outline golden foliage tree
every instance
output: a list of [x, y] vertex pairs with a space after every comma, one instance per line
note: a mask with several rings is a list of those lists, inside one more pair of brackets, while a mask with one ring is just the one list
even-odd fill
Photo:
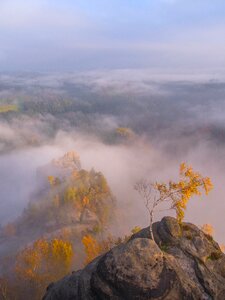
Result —
[[[90, 172], [83, 170], [74, 170], [61, 180], [59, 178], [52, 176], [48, 176], [48, 181], [51, 188], [48, 193], [47, 197], [51, 199], [48, 203], [51, 203], [52, 209], [52, 214], [59, 216], [59, 208], [63, 211], [69, 211], [70, 213], [74, 212], [74, 216], [80, 216], [81, 223], [84, 215], [87, 210], [97, 216], [99, 220], [102, 229], [105, 227], [112, 217], [115, 203], [109, 187], [105, 178], [100, 172], [96, 172], [92, 169]], [[44, 199], [38, 203], [41, 209], [41, 203], [48, 202]], [[58, 218], [54, 218], [55, 221]]]
[[[51, 231], [59, 230], [63, 226], [74, 228], [74, 223], [78, 222], [84, 225], [84, 227], [95, 227], [96, 231], [101, 232], [105, 231], [113, 218], [115, 211], [115, 199], [112, 194], [107, 182], [104, 176], [101, 172], [97, 172], [93, 169], [88, 171], [82, 169], [74, 168], [72, 169], [70, 168], [64, 172], [57, 174], [57, 176], [48, 176], [48, 188], [37, 194], [37, 201], [32, 200], [24, 211], [22, 217], [18, 223], [17, 230], [23, 232], [24, 228], [28, 228], [34, 232], [36, 236], [44, 235], [46, 230]], [[72, 160], [72, 166], [74, 166], [73, 160], [77, 160], [76, 155], [66, 155], [63, 160], [59, 159], [61, 167], [67, 169]], [[70, 239], [74, 240], [75, 236]]]
[[82, 241], [85, 251], [86, 256], [85, 261], [85, 265], [92, 261], [93, 260], [98, 256], [110, 250], [114, 246], [122, 243], [128, 241], [131, 236], [141, 230], [141, 228], [137, 226], [131, 230], [131, 234], [127, 235], [126, 235], [122, 238], [116, 238], [110, 235], [104, 239], [98, 240], [93, 236], [89, 234], [90, 235], [85, 235], [82, 240]]
[[225, 252], [225, 245], [223, 244], [221, 244], [219, 245], [222, 252]]
[[91, 235], [86, 235], [82, 238], [82, 242], [84, 246], [85, 250], [86, 257], [85, 260], [85, 265], [92, 261], [94, 258], [101, 254], [104, 250], [103, 251], [103, 246]]
[[39, 300], [44, 292], [46, 287], [49, 283], [58, 279], [66, 275], [70, 271], [73, 258], [74, 255], [71, 243], [58, 239], [48, 241], [44, 239], [38, 239], [33, 245], [26, 248], [19, 253], [16, 260], [16, 265], [15, 269], [18, 280], [25, 283], [26, 287], [31, 289]]
[[215, 231], [212, 225], [208, 223], [203, 225], [202, 225], [201, 229], [204, 233], [209, 235], [212, 236], [213, 236]]
[[102, 174], [93, 170], [89, 172], [82, 170], [75, 173], [73, 172], [67, 181], [66, 187], [63, 192], [63, 205], [71, 206], [75, 211], [80, 212], [80, 222], [86, 209], [93, 213], [98, 217], [102, 227], [104, 227], [108, 222], [113, 213], [114, 201], [109, 187], [106, 180]]
[[154, 216], [155, 209], [161, 204], [167, 202], [171, 203], [169, 209], [175, 209], [176, 215], [178, 222], [182, 222], [188, 202], [194, 196], [201, 196], [202, 192], [205, 192], [206, 196], [210, 192], [213, 187], [212, 183], [209, 177], [204, 177], [199, 173], [194, 171], [192, 167], [188, 166], [184, 163], [180, 164], [179, 178], [178, 182], [170, 181], [167, 183], [161, 182], [163, 183], [154, 182], [156, 183], [147, 182], [146, 180], [142, 180], [135, 184], [135, 188], [139, 193], [144, 200], [146, 208], [149, 214], [150, 235], [154, 241], [154, 237], [152, 227]]
[[11, 104], [6, 104], [4, 105], [0, 105], [0, 113], [15, 112], [19, 110], [17, 105]]
[[64, 156], [58, 159], [54, 159], [52, 162], [52, 164], [63, 169], [78, 170], [82, 169], [81, 168], [80, 158], [78, 154], [74, 151], [70, 151], [66, 153], [65, 152]]
[[[215, 232], [214, 228], [211, 224], [207, 223], [208, 224], [205, 224], [201, 226], [201, 230], [206, 234], [212, 237], [214, 236]], [[219, 244], [220, 248], [222, 252], [225, 252], [225, 245], [223, 244]]]
[[134, 133], [130, 128], [122, 127], [118, 127], [116, 130], [116, 132], [118, 135], [119, 136], [126, 139], [130, 139], [134, 137]]
[[56, 177], [52, 176], [48, 176], [48, 181], [51, 187], [52, 186], [53, 187], [59, 185], [60, 183], [60, 179]]

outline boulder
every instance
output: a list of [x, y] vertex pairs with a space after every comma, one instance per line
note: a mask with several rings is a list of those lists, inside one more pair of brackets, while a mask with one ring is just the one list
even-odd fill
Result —
[[104, 300], [108, 299], [117, 300], [142, 300], [153, 299], [178, 300], [183, 299], [192, 300], [211, 300], [209, 299], [221, 300], [225, 300], [225, 256], [220, 249], [219, 245], [208, 235], [205, 234], [193, 224], [187, 223], [179, 224], [173, 217], [165, 217], [159, 222], [154, 223], [153, 229], [154, 233], [155, 241], [150, 239], [149, 228], [146, 228], [133, 235], [127, 243], [121, 244], [115, 247], [105, 254], [97, 258], [83, 269], [70, 275], [55, 283], [50, 284], [43, 299], [46, 300]]

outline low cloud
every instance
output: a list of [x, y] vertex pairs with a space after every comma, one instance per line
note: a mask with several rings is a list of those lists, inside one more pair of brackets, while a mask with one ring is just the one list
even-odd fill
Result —
[[[123, 218], [124, 232], [136, 225], [148, 226], [148, 218], [142, 201], [132, 187], [139, 178], [161, 181], [176, 180], [180, 162], [185, 161], [205, 176], [211, 177], [215, 187], [208, 197], [191, 200], [187, 210], [186, 219], [199, 225], [210, 223], [215, 227], [217, 240], [223, 241], [224, 232], [223, 219], [224, 203], [223, 198], [225, 130], [225, 123], [223, 118], [225, 87], [224, 82], [206, 80], [204, 76], [191, 81], [189, 77], [175, 77], [169, 82], [167, 75], [158, 75], [157, 80], [152, 79], [153, 74], [139, 71], [129, 73], [128, 70], [111, 72], [111, 76], [106, 72], [94, 72], [75, 74], [17, 76], [19, 77], [2, 76], [0, 82], [8, 99], [21, 105], [24, 110], [8, 119], [4, 118], [0, 124], [1, 157], [0, 155], [1, 224], [17, 217], [32, 197], [33, 192], [38, 188], [36, 169], [70, 150], [79, 152], [83, 168], [88, 169], [94, 168], [105, 175], [115, 196]], [[134, 132], [136, 138], [128, 143], [114, 139], [116, 127], [130, 127]], [[58, 111], [58, 104], [65, 99], [70, 100], [73, 109]], [[41, 108], [46, 109], [32, 114], [29, 110], [31, 103], [37, 109]], [[158, 212], [155, 219], [160, 219], [164, 213]], [[23, 100], [19, 104], [18, 97]]]

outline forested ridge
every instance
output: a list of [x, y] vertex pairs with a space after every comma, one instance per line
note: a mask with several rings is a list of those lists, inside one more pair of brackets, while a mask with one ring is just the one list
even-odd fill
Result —
[[[89, 171], [82, 169], [78, 154], [74, 152], [68, 152], [62, 157], [54, 160], [48, 165], [38, 170], [38, 177], [45, 177], [46, 185], [36, 194], [35, 199], [31, 199], [28, 205], [20, 216], [13, 222], [9, 223], [2, 227], [0, 232], [1, 250], [0, 256], [1, 264], [0, 294], [3, 299], [23, 299], [32, 293], [35, 300], [39, 299], [44, 293], [46, 286], [46, 282], [55, 281], [75, 269], [85, 264], [93, 256], [105, 251], [105, 249], [91, 250], [107, 232], [116, 210], [116, 202], [103, 174], [93, 169]], [[50, 170], [55, 170], [57, 176], [52, 175], [44, 176]], [[107, 240], [106, 250], [109, 244], [113, 245], [113, 241]]]

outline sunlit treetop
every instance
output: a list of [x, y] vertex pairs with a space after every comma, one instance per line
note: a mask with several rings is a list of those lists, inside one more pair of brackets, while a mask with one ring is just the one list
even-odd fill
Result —
[[140, 231], [141, 229], [140, 227], [136, 226], [131, 230], [131, 233], [121, 238], [122, 237], [114, 237], [111, 235], [109, 235], [103, 239], [98, 239], [94, 236], [89, 234], [83, 236], [82, 241], [83, 247], [84, 245], [84, 250], [86, 255], [84, 263], [86, 265], [98, 256], [108, 251], [115, 246], [126, 242], [130, 239], [132, 235]]
[[121, 137], [126, 139], [130, 139], [134, 137], [135, 134], [134, 133], [130, 128], [124, 127], [118, 127], [116, 130], [117, 135]]
[[0, 105], [0, 113], [15, 112], [19, 110], [17, 105], [13, 105], [13, 104], [11, 105]]
[[69, 151], [62, 157], [58, 159], [55, 159], [52, 161], [53, 165], [64, 169], [79, 170], [81, 169], [81, 165], [79, 155], [74, 151]]
[[203, 225], [202, 225], [201, 229], [204, 233], [209, 235], [212, 236], [214, 235], [215, 231], [212, 225], [208, 223]]
[[187, 205], [188, 201], [194, 196], [201, 196], [203, 191], [207, 195], [212, 190], [213, 186], [210, 177], [204, 177], [199, 173], [194, 171], [192, 167], [185, 164], [186, 163], [181, 163], [180, 166], [179, 177], [179, 181], [175, 182], [171, 181], [170, 180], [168, 184], [164, 183], [155, 183], [154, 187], [158, 192], [160, 198], [165, 200], [170, 199], [172, 200], [172, 206], [171, 208], [175, 209], [178, 221], [182, 222]]
[[70, 242], [59, 239], [54, 239], [49, 241], [44, 239], [40, 239], [35, 241], [33, 245], [27, 247], [19, 252], [16, 259], [15, 272], [17, 277], [27, 281], [36, 283], [36, 285], [46, 285], [46, 282], [50, 282], [58, 279], [65, 275], [71, 270], [72, 264], [74, 254], [72, 246]]
[[152, 230], [152, 226], [154, 217], [154, 213], [156, 209], [160, 204], [165, 203], [169, 203], [169, 209], [174, 209], [176, 212], [177, 221], [181, 223], [183, 221], [186, 208], [189, 201], [193, 196], [201, 196], [202, 192], [207, 195], [212, 189], [213, 185], [209, 177], [204, 177], [199, 173], [194, 171], [192, 167], [185, 164], [186, 163], [180, 163], [179, 177], [178, 181], [169, 181], [168, 183], [162, 182], [160, 183], [156, 182], [152, 183], [145, 180], [142, 180], [136, 183], [134, 187], [139, 193], [143, 199], [147, 210], [149, 214], [149, 218], [150, 232], [151, 238], [154, 239], [154, 235]]

